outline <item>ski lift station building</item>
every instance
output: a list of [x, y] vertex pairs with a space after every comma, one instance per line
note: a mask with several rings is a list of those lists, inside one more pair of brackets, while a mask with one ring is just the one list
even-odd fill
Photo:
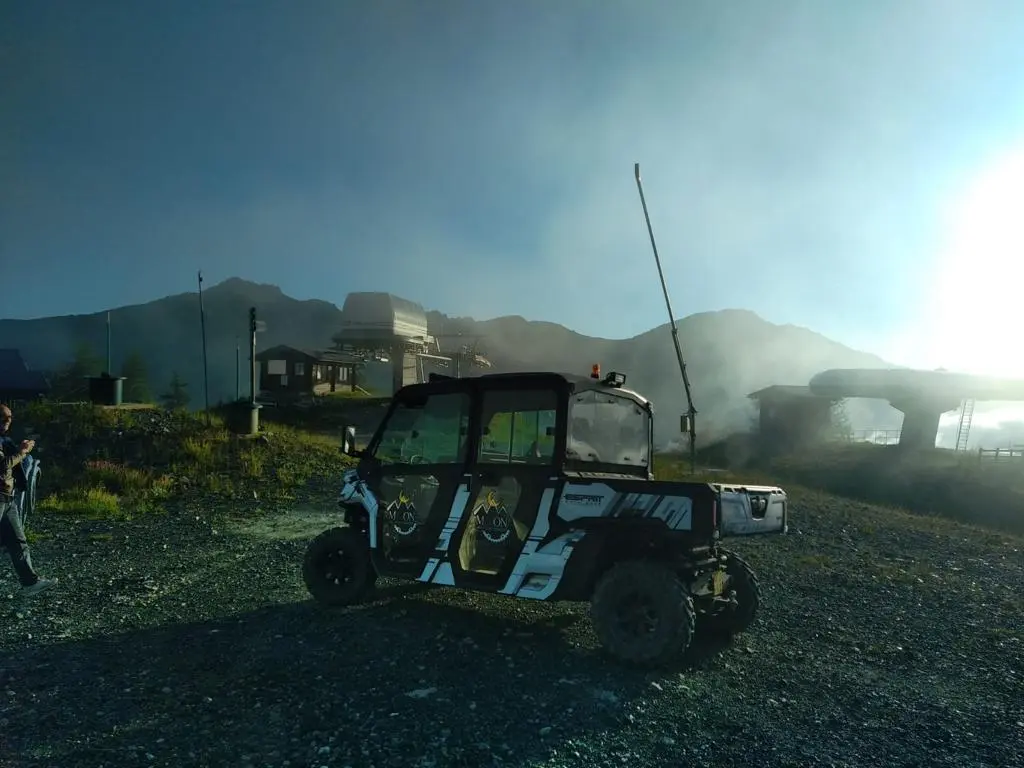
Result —
[[345, 353], [367, 360], [390, 364], [391, 392], [406, 385], [416, 383], [419, 379], [421, 362], [424, 358], [442, 360], [448, 359], [431, 353], [437, 343], [428, 333], [426, 312], [420, 304], [383, 292], [356, 292], [347, 295], [342, 309], [341, 328], [335, 338]]

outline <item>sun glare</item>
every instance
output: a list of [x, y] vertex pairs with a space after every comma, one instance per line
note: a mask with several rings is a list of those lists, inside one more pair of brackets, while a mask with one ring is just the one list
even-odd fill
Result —
[[1023, 148], [1003, 158], [981, 173], [968, 188], [952, 210], [944, 243], [940, 252], [931, 300], [931, 322], [922, 330], [929, 335], [930, 353], [946, 368], [974, 373], [1024, 378], [1023, 333], [1021, 302], [1024, 285], [1024, 152]]

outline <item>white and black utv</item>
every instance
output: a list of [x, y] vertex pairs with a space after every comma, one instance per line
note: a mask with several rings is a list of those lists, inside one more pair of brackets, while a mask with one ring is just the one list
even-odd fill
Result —
[[787, 532], [787, 496], [780, 488], [653, 480], [652, 403], [624, 386], [625, 376], [615, 373], [591, 377], [544, 373], [493, 374], [467, 378], [431, 377], [430, 382], [406, 386], [397, 392], [384, 418], [364, 450], [355, 449], [355, 431], [346, 427], [343, 450], [360, 460], [357, 468], [346, 471], [339, 499], [345, 523], [322, 533], [308, 546], [302, 576], [314, 599], [333, 607], [365, 600], [379, 575], [536, 600], [590, 601], [594, 629], [605, 650], [619, 660], [645, 666], [665, 664], [687, 648], [699, 624], [725, 633], [742, 631], [752, 622], [760, 600], [757, 579], [747, 563], [719, 544], [723, 537]]

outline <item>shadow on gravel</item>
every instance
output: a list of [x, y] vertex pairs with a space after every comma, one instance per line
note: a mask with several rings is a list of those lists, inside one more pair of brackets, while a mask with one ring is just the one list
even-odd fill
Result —
[[[571, 740], [625, 725], [631, 700], [669, 690], [681, 670], [647, 674], [618, 667], [592, 648], [569, 639], [589, 632], [586, 617], [575, 612], [545, 620], [527, 606], [504, 619], [458, 605], [439, 604], [414, 596], [422, 587], [382, 589], [384, 599], [360, 608], [326, 611], [309, 602], [273, 606], [221, 620], [169, 626], [25, 650], [0, 659], [2, 732], [7, 736], [4, 766], [30, 766], [281, 765], [286, 760], [314, 765], [411, 765], [428, 753], [445, 766], [523, 765], [550, 757], [553, 749], [572, 755]], [[718, 648], [701, 645], [691, 656], [688, 667], [702, 666]]]

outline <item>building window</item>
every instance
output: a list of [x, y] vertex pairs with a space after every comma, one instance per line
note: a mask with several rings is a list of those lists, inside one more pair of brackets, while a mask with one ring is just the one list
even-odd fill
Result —
[[285, 375], [287, 372], [287, 364], [285, 360], [267, 360], [267, 375]]
[[296, 362], [294, 365], [294, 374], [297, 376], [305, 376], [305, 362]]
[[280, 377], [280, 387], [287, 387], [288, 385], [289, 378], [287, 374], [282, 374]]

